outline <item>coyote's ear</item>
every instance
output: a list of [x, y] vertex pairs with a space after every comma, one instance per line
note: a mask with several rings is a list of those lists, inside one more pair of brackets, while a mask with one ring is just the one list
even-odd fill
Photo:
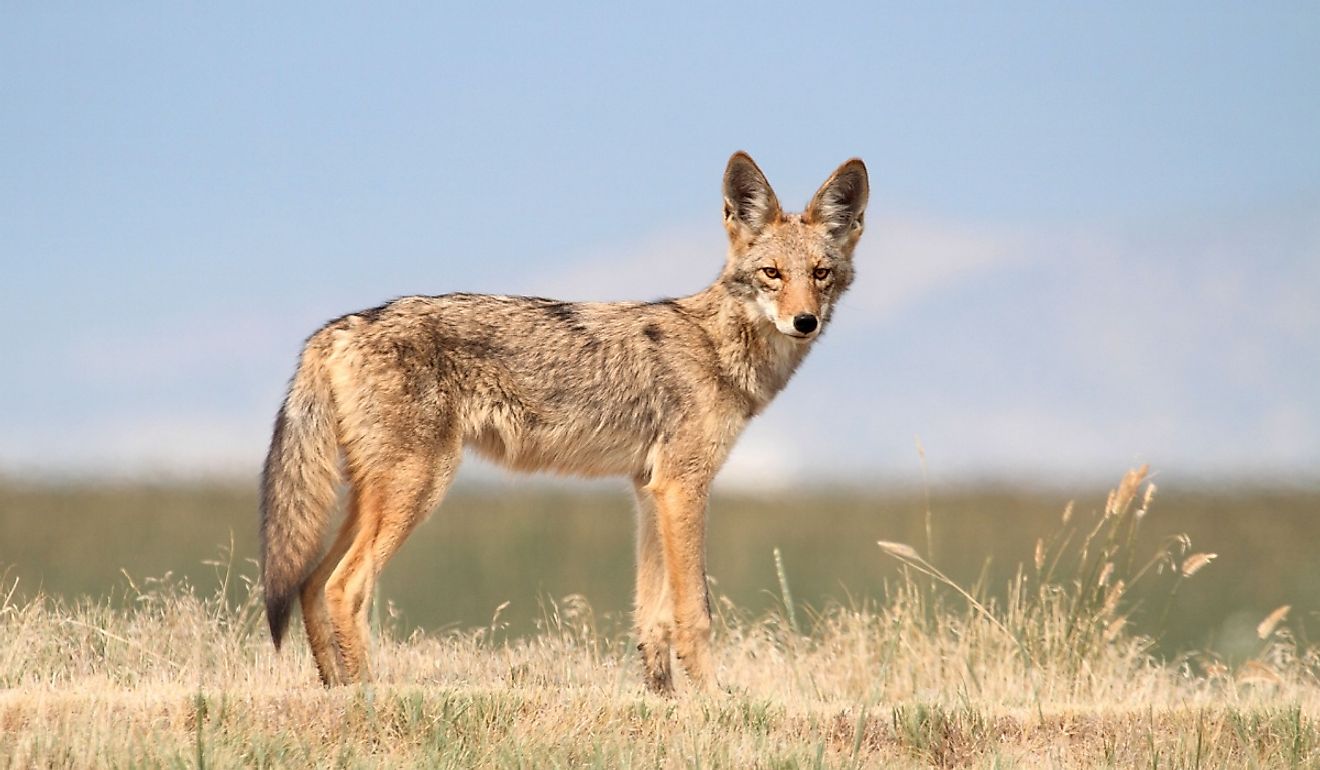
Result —
[[749, 242], [766, 226], [780, 219], [782, 213], [778, 199], [761, 171], [749, 155], [740, 151], [731, 156], [726, 168], [723, 185], [725, 225], [730, 237], [735, 242]]
[[807, 222], [826, 225], [832, 237], [850, 251], [863, 231], [864, 213], [869, 194], [868, 174], [864, 163], [857, 157], [841, 165], [819, 189], [807, 207], [804, 218]]

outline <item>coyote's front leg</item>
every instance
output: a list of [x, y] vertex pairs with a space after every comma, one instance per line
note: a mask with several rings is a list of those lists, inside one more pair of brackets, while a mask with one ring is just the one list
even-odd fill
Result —
[[648, 689], [659, 694], [672, 694], [671, 647], [674, 619], [654, 496], [644, 486], [644, 482], [640, 480], [635, 483], [637, 510], [636, 552], [637, 558], [636, 591], [634, 619], [639, 651], [641, 655], [645, 682]]
[[654, 498], [674, 621], [673, 642], [676, 653], [694, 686], [709, 692], [719, 691], [709, 646], [711, 622], [706, 572], [705, 527], [708, 479], [697, 483], [682, 479], [652, 481], [650, 486]]

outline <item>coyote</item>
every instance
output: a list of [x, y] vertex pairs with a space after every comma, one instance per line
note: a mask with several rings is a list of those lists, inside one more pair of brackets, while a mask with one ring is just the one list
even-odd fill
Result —
[[[464, 445], [511, 469], [630, 478], [636, 497], [635, 627], [648, 689], [672, 693], [671, 645], [696, 689], [718, 689], [709, 643], [711, 625], [706, 573], [705, 524], [708, 488], [743, 428], [787, 384], [853, 279], [852, 255], [861, 233], [869, 189], [867, 170], [859, 158], [844, 163], [827, 179], [801, 214], [787, 214], [752, 157], [739, 151], [730, 158], [723, 179], [724, 221], [731, 247], [715, 283], [690, 296], [646, 302], [576, 303], [529, 297], [456, 294], [405, 297], [330, 321], [307, 340], [277, 419], [262, 476], [260, 531], [267, 619], [278, 650], [295, 600], [300, 600], [307, 636], [322, 682], [331, 685], [369, 680], [367, 617], [376, 577], [410, 533], [439, 503], [456, 472]], [[327, 553], [322, 546], [342, 474], [348, 479], [347, 517]]]

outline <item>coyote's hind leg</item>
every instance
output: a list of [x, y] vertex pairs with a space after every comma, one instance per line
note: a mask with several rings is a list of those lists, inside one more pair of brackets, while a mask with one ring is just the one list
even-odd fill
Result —
[[302, 585], [300, 595], [303, 618], [309, 644], [323, 684], [330, 686], [345, 683], [343, 668], [337, 648], [326, 600], [325, 589], [329, 577], [349, 548], [356, 536], [359, 504], [355, 493], [350, 499], [345, 520], [330, 549]]
[[357, 528], [349, 546], [326, 582], [325, 597], [343, 670], [344, 682], [367, 681], [370, 677], [367, 646], [369, 638], [367, 621], [369, 606], [379, 573], [412, 531], [440, 501], [456, 470], [461, 455], [456, 440], [437, 456], [415, 457], [391, 464], [384, 470], [352, 479], [358, 503]]

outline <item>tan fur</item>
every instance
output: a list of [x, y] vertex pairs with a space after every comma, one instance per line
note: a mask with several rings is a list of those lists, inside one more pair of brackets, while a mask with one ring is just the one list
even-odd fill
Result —
[[[635, 616], [647, 687], [663, 693], [672, 690], [671, 646], [695, 686], [713, 690], [717, 677], [709, 649], [710, 619], [706, 582], [705, 519], [709, 485], [744, 427], [787, 383], [853, 278], [852, 257], [867, 199], [867, 172], [859, 159], [844, 164], [827, 180], [802, 215], [785, 214], [761, 171], [746, 154], [736, 153], [724, 173], [725, 223], [731, 243], [724, 269], [713, 285], [688, 297], [654, 302], [567, 303], [538, 298], [459, 294], [409, 297], [331, 321], [309, 339], [276, 425], [262, 480], [263, 579], [272, 634], [278, 647], [295, 597], [301, 602], [307, 634], [321, 678], [328, 685], [369, 679], [366, 615], [376, 578], [413, 529], [438, 505], [456, 471], [464, 445], [509, 468], [593, 476], [616, 475], [632, 478], [637, 499], [637, 575]], [[347, 516], [328, 553], [320, 554], [342, 464], [349, 483]], [[802, 332], [803, 315], [812, 316], [810, 332]]]

